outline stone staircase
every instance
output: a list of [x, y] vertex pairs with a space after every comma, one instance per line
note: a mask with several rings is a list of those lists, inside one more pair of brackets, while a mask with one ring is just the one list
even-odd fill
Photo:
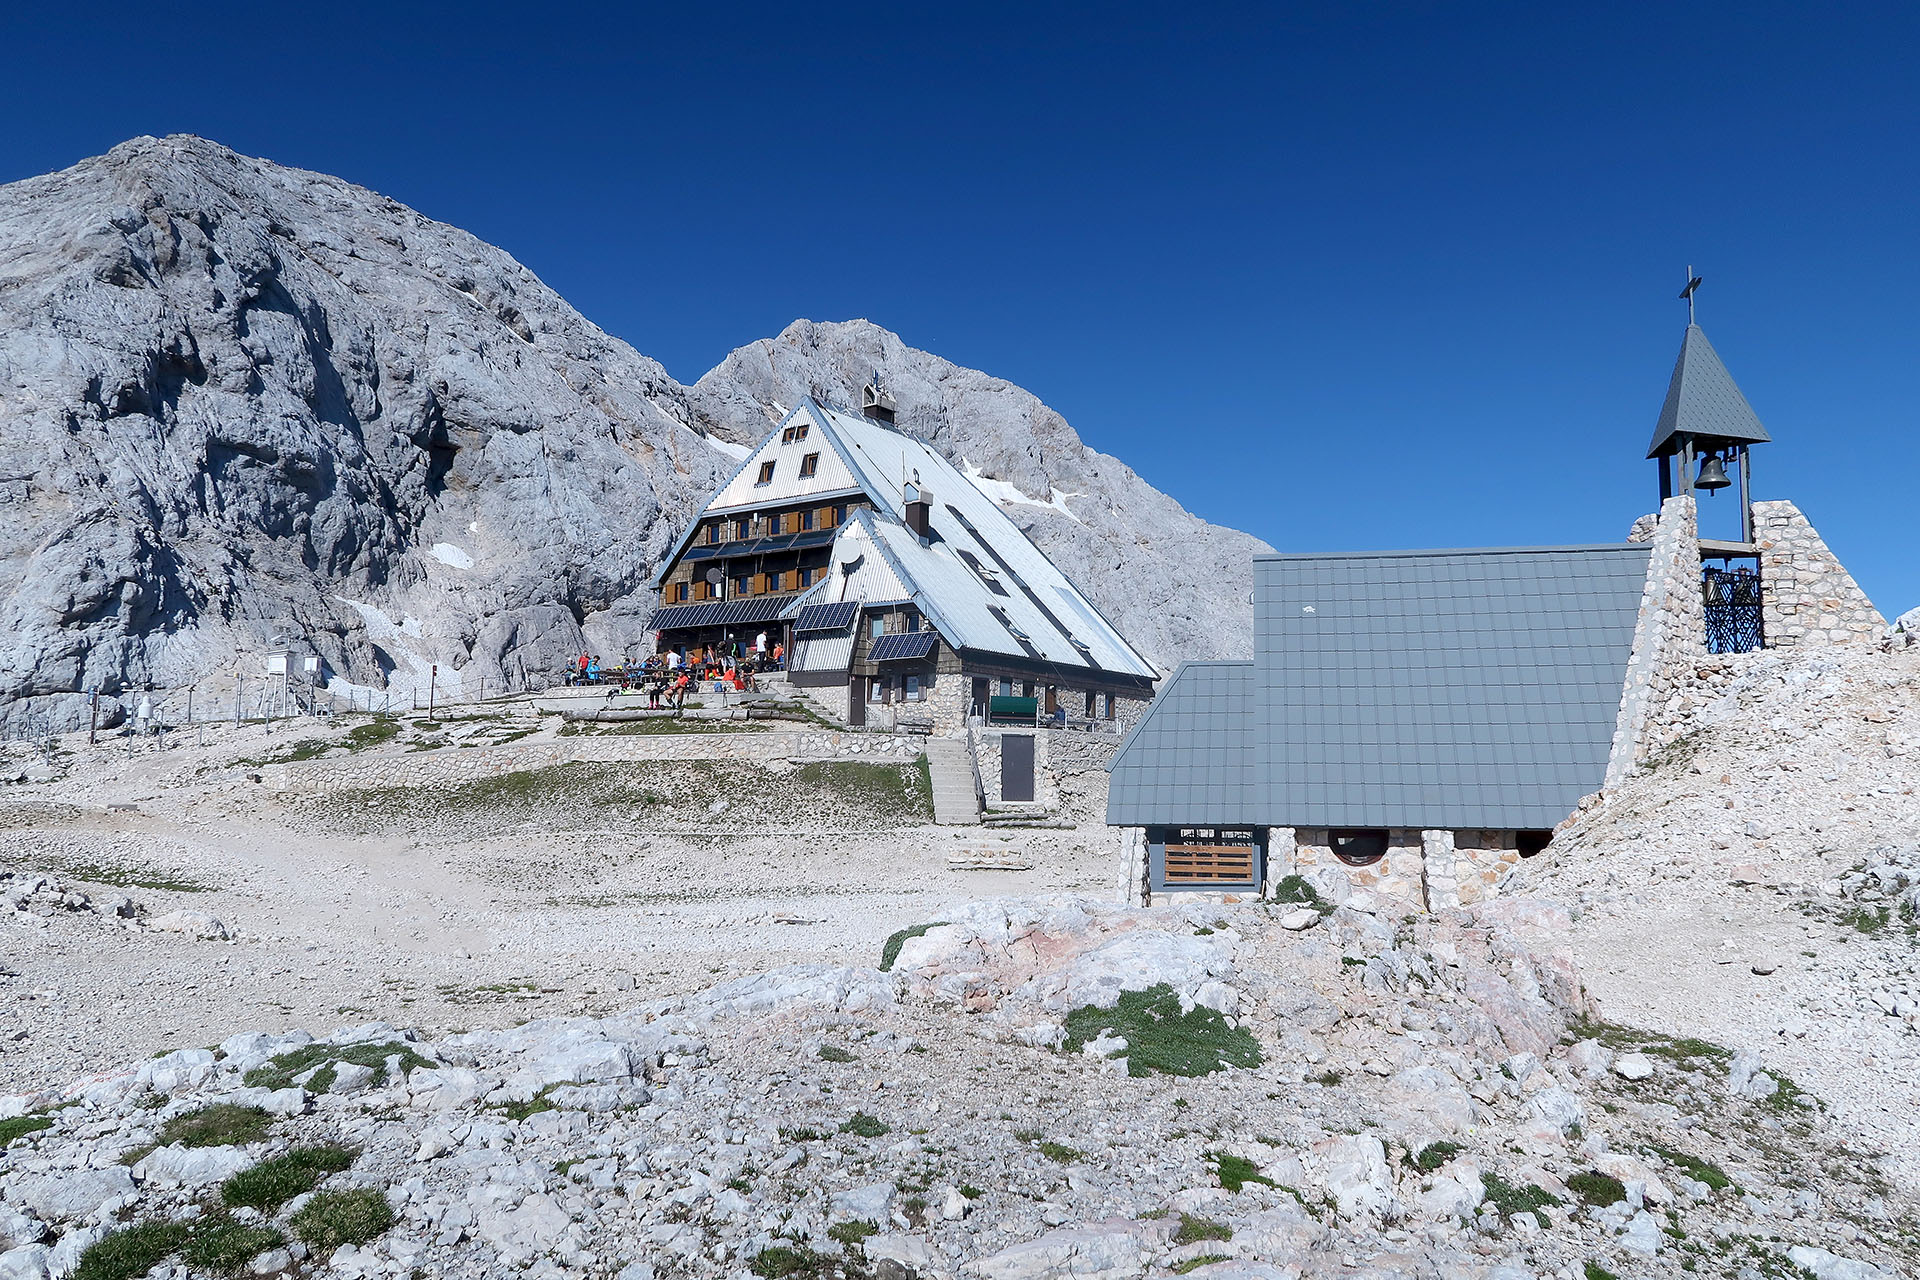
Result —
[[971, 754], [965, 741], [951, 738], [930, 738], [926, 745], [932, 785], [935, 820], [938, 825], [975, 825], [980, 818], [979, 798], [975, 787]]

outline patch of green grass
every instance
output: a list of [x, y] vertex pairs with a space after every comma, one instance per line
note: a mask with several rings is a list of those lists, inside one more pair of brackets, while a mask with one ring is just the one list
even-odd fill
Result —
[[1502, 1216], [1509, 1217], [1521, 1212], [1529, 1212], [1561, 1203], [1558, 1197], [1545, 1189], [1533, 1184], [1517, 1188], [1507, 1183], [1496, 1174], [1483, 1171], [1484, 1198], [1493, 1205]]
[[159, 1138], [162, 1145], [179, 1145], [191, 1148], [213, 1147], [245, 1144], [263, 1138], [271, 1129], [274, 1117], [259, 1107], [221, 1103], [170, 1118], [159, 1129]]
[[791, 1142], [819, 1141], [827, 1135], [808, 1127], [783, 1127], [777, 1130], [782, 1138]]
[[790, 1277], [799, 1277], [803, 1280], [819, 1276], [834, 1264], [834, 1260], [798, 1244], [790, 1245], [773, 1245], [761, 1251], [748, 1265], [749, 1272], [763, 1280], [786, 1280]]
[[1122, 992], [1113, 1008], [1082, 1007], [1068, 1013], [1063, 1051], [1072, 1055], [1105, 1032], [1127, 1039], [1128, 1076], [1143, 1077], [1154, 1072], [1191, 1078], [1231, 1067], [1251, 1068], [1263, 1060], [1257, 1040], [1245, 1028], [1230, 1027], [1220, 1012], [1197, 1005], [1183, 1014], [1178, 996], [1167, 983], [1141, 991]]
[[1716, 1191], [1732, 1186], [1732, 1179], [1718, 1166], [1681, 1151], [1650, 1144], [1648, 1150], [1682, 1171], [1689, 1177]]
[[852, 1062], [856, 1060], [856, 1055], [844, 1048], [828, 1043], [823, 1043], [818, 1048], [817, 1055], [820, 1060], [838, 1063]]
[[526, 1101], [512, 1101], [490, 1104], [490, 1108], [514, 1122], [523, 1121], [536, 1114], [558, 1109], [548, 1095], [555, 1085], [547, 1085]]
[[1342, 1081], [1343, 1076], [1338, 1070], [1328, 1069], [1309, 1077], [1307, 1081], [1329, 1088], [1336, 1086]]
[[1776, 1084], [1776, 1090], [1761, 1101], [1761, 1105], [1776, 1112], [1786, 1114], [1805, 1112], [1816, 1112], [1822, 1108], [1818, 1100], [1804, 1091], [1789, 1077], [1781, 1072], [1769, 1070], [1762, 1073], [1768, 1075]]
[[1248, 1182], [1256, 1182], [1271, 1186], [1277, 1185], [1273, 1180], [1260, 1172], [1259, 1167], [1255, 1162], [1247, 1158], [1223, 1152], [1207, 1153], [1206, 1159], [1212, 1164], [1221, 1186], [1232, 1193], [1238, 1194]]
[[1462, 1145], [1449, 1141], [1441, 1140], [1429, 1144], [1417, 1153], [1408, 1152], [1407, 1162], [1420, 1173], [1431, 1173], [1436, 1171], [1464, 1149]]
[[55, 861], [52, 868], [69, 878], [91, 884], [177, 893], [209, 893], [215, 887], [178, 872], [161, 870], [150, 867], [140, 868], [111, 867], [95, 863]]
[[[296, 1076], [314, 1068], [349, 1063], [371, 1068], [375, 1072], [369, 1084], [376, 1087], [385, 1084], [387, 1077], [386, 1059], [398, 1055], [400, 1074], [435, 1065], [402, 1041], [342, 1045], [310, 1044], [280, 1055], [246, 1073], [243, 1080], [247, 1086], [280, 1089], [292, 1087]], [[313, 1093], [324, 1093], [334, 1082], [330, 1072], [323, 1079], [318, 1074], [307, 1086]]]
[[402, 727], [393, 717], [377, 716], [369, 722], [356, 726], [346, 736], [344, 745], [348, 751], [357, 752], [371, 749], [383, 745], [397, 737]]
[[1621, 1280], [1618, 1276], [1594, 1260], [1589, 1260], [1584, 1263], [1584, 1280]]
[[879, 1227], [872, 1222], [863, 1220], [839, 1223], [829, 1228], [827, 1233], [830, 1238], [846, 1247], [859, 1247], [866, 1239], [879, 1234]]
[[363, 1245], [391, 1228], [395, 1217], [384, 1195], [372, 1188], [356, 1188], [351, 1190], [318, 1192], [290, 1219], [290, 1225], [298, 1237], [310, 1247], [327, 1254], [344, 1244]]
[[891, 1126], [868, 1113], [857, 1111], [849, 1120], [840, 1125], [839, 1132], [866, 1138], [877, 1138], [891, 1132]]
[[119, 1164], [126, 1167], [131, 1167], [137, 1164], [149, 1154], [158, 1149], [159, 1144], [150, 1142], [130, 1148], [123, 1152], [117, 1159]]
[[317, 1146], [292, 1149], [231, 1176], [220, 1185], [222, 1203], [234, 1208], [247, 1207], [271, 1215], [288, 1201], [315, 1188], [326, 1175], [348, 1169], [357, 1154], [354, 1150], [336, 1146]]
[[986, 1194], [982, 1189], [968, 1184], [957, 1188], [964, 1198], [971, 1200], [980, 1199]]
[[187, 1241], [188, 1229], [184, 1224], [168, 1222], [145, 1222], [112, 1231], [83, 1252], [72, 1275], [72, 1280], [134, 1280], [145, 1275], [166, 1258], [179, 1251]]
[[42, 1115], [27, 1115], [7, 1120], [0, 1120], [0, 1148], [4, 1148], [15, 1140], [31, 1133], [47, 1130], [52, 1127], [53, 1122], [49, 1117]]
[[931, 822], [933, 817], [930, 772], [924, 755], [907, 765], [841, 761], [808, 763], [797, 768], [785, 785], [791, 789], [809, 791], [855, 807], [872, 810], [909, 822]]
[[1277, 903], [1311, 907], [1326, 915], [1333, 910], [1333, 904], [1326, 902], [1312, 885], [1302, 876], [1294, 874], [1283, 878], [1273, 887], [1272, 900]]
[[1607, 1207], [1626, 1199], [1626, 1190], [1620, 1179], [1594, 1170], [1589, 1170], [1573, 1174], [1566, 1179], [1566, 1185], [1581, 1204], [1596, 1207]]
[[225, 1218], [200, 1222], [194, 1226], [182, 1254], [184, 1260], [191, 1268], [227, 1276], [238, 1275], [256, 1255], [284, 1244], [282, 1233], [271, 1226], [239, 1223]]
[[1085, 1152], [1052, 1141], [1043, 1141], [1038, 1144], [1038, 1150], [1045, 1158], [1059, 1164], [1072, 1164], [1084, 1158]]
[[1185, 1275], [1203, 1266], [1228, 1260], [1227, 1255], [1213, 1254], [1205, 1254], [1189, 1259], [1178, 1264], [1173, 1267], [1174, 1274]]
[[1201, 926], [1194, 930], [1195, 936], [1210, 936], [1215, 932], [1211, 927]]
[[1173, 1237], [1173, 1244], [1182, 1246], [1205, 1241], [1230, 1241], [1234, 1233], [1230, 1227], [1217, 1221], [1181, 1213], [1180, 1225]]
[[881, 955], [880, 970], [884, 972], [891, 970], [904, 944], [907, 940], [921, 937], [934, 928], [943, 927], [947, 922], [937, 921], [909, 927], [890, 934], [884, 943]]

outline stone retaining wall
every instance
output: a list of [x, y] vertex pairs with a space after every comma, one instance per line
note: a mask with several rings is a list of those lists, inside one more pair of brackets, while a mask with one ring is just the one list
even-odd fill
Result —
[[799, 729], [787, 731], [629, 735], [592, 735], [480, 748], [448, 748], [427, 752], [373, 753], [268, 766], [262, 770], [263, 782], [274, 789], [295, 792], [455, 784], [571, 763], [649, 761], [728, 760], [757, 764], [847, 760], [912, 762], [924, 748], [917, 737]]
[[1666, 499], [1648, 538], [1647, 516], [1636, 521], [1629, 540], [1652, 542], [1650, 561], [1604, 784], [1616, 787], [1639, 759], [1665, 742], [1659, 712], [1691, 678], [1695, 666], [1705, 655], [1705, 626], [1695, 501], [1689, 494]]
[[1760, 554], [1764, 641], [1768, 648], [1798, 648], [1879, 641], [1889, 633], [1888, 624], [1800, 510], [1790, 500], [1752, 503], [1754, 535]]

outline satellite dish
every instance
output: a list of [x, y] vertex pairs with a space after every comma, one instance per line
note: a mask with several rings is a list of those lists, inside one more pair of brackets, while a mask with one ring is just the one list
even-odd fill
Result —
[[714, 585], [719, 585], [723, 578], [722, 570], [717, 566], [709, 569], [706, 574], [706, 581]]

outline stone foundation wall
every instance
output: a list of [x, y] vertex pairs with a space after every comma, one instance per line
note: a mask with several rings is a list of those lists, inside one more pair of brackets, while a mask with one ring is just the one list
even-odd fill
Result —
[[1890, 632], [1885, 620], [1799, 509], [1788, 500], [1752, 503], [1755, 542], [1759, 548], [1764, 637], [1767, 648], [1799, 648], [1879, 641]]
[[[1388, 850], [1379, 861], [1364, 867], [1349, 866], [1331, 852], [1326, 829], [1280, 827], [1268, 829], [1264, 894], [1271, 895], [1276, 884], [1289, 875], [1299, 875], [1328, 901], [1395, 913], [1436, 911], [1467, 906], [1496, 897], [1505, 878], [1520, 861], [1515, 831], [1391, 829]], [[1144, 828], [1121, 829], [1117, 860], [1122, 869], [1121, 893], [1133, 904], [1144, 905], [1151, 900], [1149, 850]], [[1245, 892], [1224, 891], [1213, 896], [1180, 890], [1178, 897], [1245, 898]]]
[[480, 748], [448, 748], [431, 752], [384, 753], [265, 766], [261, 781], [276, 790], [299, 792], [454, 784], [570, 763], [669, 760], [730, 760], [761, 764], [846, 760], [910, 762], [923, 752], [922, 742], [916, 737], [813, 730], [736, 733], [598, 735]]
[[1697, 530], [1697, 508], [1690, 494], [1666, 499], [1648, 538], [1647, 516], [1636, 521], [1629, 540], [1651, 542], [1650, 565], [1643, 593], [1605, 780], [1606, 787], [1618, 786], [1637, 760], [1666, 743], [1658, 713], [1689, 680], [1697, 663], [1706, 656], [1704, 607]]
[[[967, 732], [985, 807], [989, 809], [1002, 808], [1050, 811], [1057, 808], [1060, 800], [1058, 783], [1051, 766], [1051, 740], [1054, 735], [1044, 730], [1010, 730], [973, 726]], [[1035, 798], [1031, 803], [1001, 800], [1000, 762], [1001, 758], [1001, 740], [1008, 733], [1028, 733], [1035, 738]]]

